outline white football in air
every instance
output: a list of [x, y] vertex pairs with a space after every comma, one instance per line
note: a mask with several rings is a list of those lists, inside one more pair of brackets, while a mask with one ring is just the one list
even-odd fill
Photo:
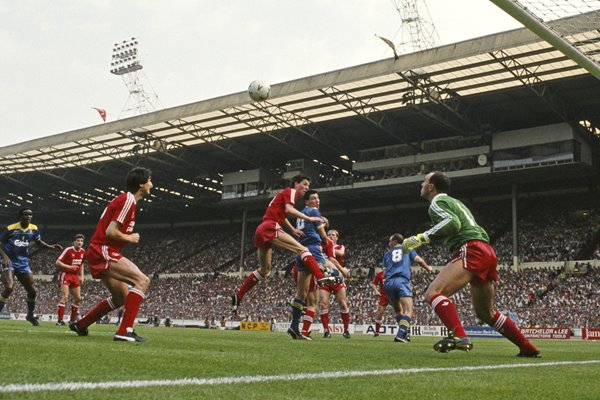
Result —
[[255, 80], [249, 85], [248, 89], [248, 93], [250, 98], [255, 101], [263, 101], [269, 98], [271, 89], [269, 84], [263, 81]]

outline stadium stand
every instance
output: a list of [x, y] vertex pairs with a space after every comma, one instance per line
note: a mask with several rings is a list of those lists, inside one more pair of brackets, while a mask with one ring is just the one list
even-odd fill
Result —
[[[498, 311], [515, 313], [520, 326], [547, 326], [580, 327], [600, 325], [600, 268], [589, 267], [584, 274], [568, 275], [552, 269], [525, 269], [517, 272], [504, 268], [500, 273], [499, 291], [496, 299]], [[229, 304], [227, 296], [240, 282], [240, 278], [213, 274], [201, 276], [185, 276], [153, 279], [149, 293], [139, 315], [151, 317], [156, 315], [162, 318], [203, 320], [208, 317], [230, 317]], [[294, 293], [294, 286], [290, 276], [275, 276], [259, 286], [245, 298], [238, 313], [240, 319], [287, 321], [289, 316], [287, 301]], [[370, 323], [377, 306], [369, 284], [371, 280], [369, 276], [353, 279], [349, 285], [349, 297], [352, 319], [356, 323]], [[415, 324], [434, 325], [439, 323], [421, 296], [433, 276], [419, 271], [413, 274], [413, 282], [415, 298]], [[38, 305], [40, 313], [53, 314], [56, 308], [57, 290], [55, 282], [38, 282], [39, 298]], [[82, 310], [87, 310], [107, 294], [99, 282], [87, 281], [83, 286]], [[467, 290], [453, 296], [465, 325], [481, 325], [471, 309]], [[25, 313], [24, 292], [21, 286], [16, 286], [12, 301], [6, 305], [7, 312]], [[338, 324], [341, 320], [337, 307], [332, 307], [332, 321]], [[387, 323], [394, 323], [391, 310], [386, 316]]]
[[[160, 228], [140, 228], [142, 239], [139, 245], [126, 248], [128, 256], [154, 279], [140, 315], [203, 320], [214, 317], [218, 319], [230, 316], [227, 296], [239, 283], [241, 278], [232, 273], [239, 270], [239, 243], [241, 230], [238, 223], [168, 229]], [[500, 262], [505, 265], [501, 270], [497, 303], [499, 310], [516, 313], [521, 326], [567, 325], [572, 326], [600, 326], [600, 268], [593, 268], [585, 263], [577, 263], [571, 273], [546, 267], [515, 270], [508, 267], [511, 261], [512, 237], [510, 230], [510, 202], [498, 199], [493, 201], [477, 202], [478, 218], [487, 229], [498, 252]], [[524, 263], [572, 260], [581, 248], [589, 245], [600, 225], [600, 213], [593, 195], [562, 194], [554, 196], [528, 197], [521, 200], [518, 230], [520, 261]], [[407, 234], [423, 228], [424, 206], [415, 210], [397, 209], [369, 212], [334, 214], [330, 216], [331, 224], [342, 233], [342, 242], [347, 246], [346, 264], [357, 272], [349, 285], [352, 319], [358, 323], [370, 323], [375, 309], [375, 299], [371, 296], [370, 282], [383, 254], [389, 233], [397, 231]], [[258, 286], [243, 302], [239, 314], [240, 318], [287, 321], [288, 313], [286, 302], [295, 292], [288, 272], [292, 258], [277, 250], [274, 254], [274, 272], [267, 282]], [[415, 299], [415, 320], [417, 324], [437, 324], [436, 318], [422, 299], [422, 293], [433, 277], [418, 271], [413, 276]], [[57, 291], [55, 282], [37, 280], [39, 313], [53, 314], [56, 307]], [[46, 251], [33, 251], [32, 265], [35, 275], [52, 275], [57, 254]], [[83, 311], [107, 293], [99, 283], [89, 279], [83, 286]], [[89, 238], [91, 231], [48, 228], [43, 231], [44, 238], [68, 245], [74, 233], [82, 232]], [[420, 250], [421, 255], [432, 265], [443, 265], [448, 257], [447, 251], [438, 244]], [[469, 305], [468, 293], [462, 292], [455, 296], [460, 313], [466, 325], [479, 324]], [[24, 292], [18, 284], [11, 301], [5, 309], [9, 312], [25, 312]], [[251, 235], [247, 235], [245, 269], [250, 270], [258, 263], [251, 244]], [[600, 250], [596, 241], [591, 259], [600, 260]], [[338, 311], [333, 307], [333, 321], [339, 320]], [[255, 223], [249, 223], [247, 232], [253, 232]], [[391, 311], [386, 319], [392, 323]]]

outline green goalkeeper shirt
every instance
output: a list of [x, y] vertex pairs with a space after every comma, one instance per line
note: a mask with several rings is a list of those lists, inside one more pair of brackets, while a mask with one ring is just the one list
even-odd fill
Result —
[[442, 239], [444, 245], [454, 252], [467, 242], [473, 240], [480, 240], [489, 243], [489, 237], [485, 230], [477, 224], [470, 210], [459, 200], [449, 196], [444, 193], [439, 193], [432, 199], [428, 212], [434, 226], [424, 233], [431, 240]]

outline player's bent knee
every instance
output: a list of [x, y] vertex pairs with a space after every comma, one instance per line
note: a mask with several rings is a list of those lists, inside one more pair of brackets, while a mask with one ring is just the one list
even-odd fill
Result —
[[306, 253], [308, 253], [309, 256], [310, 254], [310, 252], [307, 247], [299, 246], [296, 252], [297, 254], [302, 256], [303, 255]]
[[144, 274], [140, 274], [142, 275], [138, 278], [138, 281], [136, 285], [140, 291], [146, 292], [148, 289], [150, 285], [150, 281], [149, 277]]
[[475, 309], [475, 313], [478, 318], [489, 325], [492, 325], [494, 314], [494, 312], [490, 310], [479, 310]]
[[432, 298], [440, 292], [428, 289], [427, 290], [424, 295], [425, 300], [427, 303], [431, 303]]

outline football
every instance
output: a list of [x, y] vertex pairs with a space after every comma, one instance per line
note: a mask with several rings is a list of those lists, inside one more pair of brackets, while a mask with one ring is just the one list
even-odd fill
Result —
[[255, 101], [263, 101], [269, 98], [271, 89], [269, 84], [263, 81], [255, 80], [249, 85], [248, 89], [248, 93], [250, 98]]

